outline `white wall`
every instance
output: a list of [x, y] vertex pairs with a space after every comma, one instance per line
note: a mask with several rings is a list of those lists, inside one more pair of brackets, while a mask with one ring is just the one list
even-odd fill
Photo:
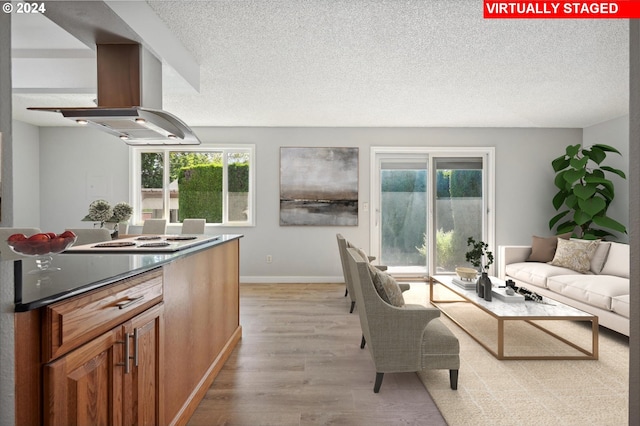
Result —
[[3, 13], [0, 16], [0, 134], [2, 134], [2, 144], [0, 148], [1, 155], [0, 162], [1, 168], [0, 173], [2, 189], [1, 193], [2, 197], [2, 211], [0, 215], [0, 225], [5, 226], [11, 226], [13, 219], [13, 208], [12, 203], [13, 199], [12, 184], [13, 179], [12, 152], [12, 83], [11, 50], [11, 14]]
[[[4, 226], [11, 226], [13, 219], [13, 191], [12, 185], [13, 179], [12, 152], [12, 127], [11, 67], [11, 14], [4, 13], [0, 15], [0, 134], [2, 134], [1, 159], [2, 208], [0, 223]], [[14, 327], [14, 300], [13, 272], [3, 265], [8, 262], [0, 262], [0, 327], [0, 413], [0, 425], [15, 425], [15, 357], [14, 344], [15, 340]]]
[[[551, 160], [561, 154], [567, 145], [582, 143], [582, 129], [410, 128], [197, 128], [196, 132], [205, 143], [256, 143], [257, 201], [257, 224], [251, 228], [215, 228], [211, 233], [241, 233], [246, 236], [241, 241], [241, 275], [244, 282], [259, 281], [315, 281], [342, 280], [335, 235], [338, 231], [365, 249], [369, 247], [369, 215], [362, 211], [362, 202], [369, 202], [369, 155], [371, 146], [496, 146], [496, 244], [525, 244], [530, 242], [532, 234], [549, 235], [547, 223], [554, 213], [551, 202], [554, 192]], [[40, 134], [41, 180], [41, 228], [54, 231], [68, 227], [91, 226], [79, 220], [86, 214], [88, 204], [104, 191], [104, 198], [113, 203], [128, 199], [129, 156], [128, 147], [116, 138], [90, 129], [58, 128], [42, 128]], [[358, 227], [279, 227], [279, 150], [280, 146], [359, 146], [360, 208]], [[271, 265], [265, 262], [266, 254], [274, 257]], [[96, 183], [103, 184], [104, 189], [91, 187]]]
[[91, 227], [93, 223], [80, 221], [88, 212], [89, 203], [97, 199], [104, 199], [113, 204], [122, 201], [129, 201], [129, 150], [127, 145], [117, 138], [102, 132], [88, 128], [49, 127], [40, 129], [40, 228], [45, 231], [60, 232], [67, 228], [78, 228]]
[[13, 120], [13, 138], [16, 142], [13, 146], [12, 163], [19, 166], [13, 168], [13, 227], [33, 227], [40, 223], [40, 176], [39, 127]]
[[[598, 143], [608, 145], [614, 147], [620, 151], [621, 156], [614, 153], [609, 153], [603, 165], [607, 165], [622, 170], [626, 175], [628, 179], [624, 180], [616, 175], [610, 173], [609, 178], [614, 182], [615, 192], [615, 198], [608, 211], [608, 215], [614, 219], [624, 224], [629, 228], [629, 131], [629, 115], [614, 119], [583, 129], [583, 145], [587, 147]], [[618, 241], [625, 242], [629, 241], [628, 234], [626, 235], [619, 235]]]

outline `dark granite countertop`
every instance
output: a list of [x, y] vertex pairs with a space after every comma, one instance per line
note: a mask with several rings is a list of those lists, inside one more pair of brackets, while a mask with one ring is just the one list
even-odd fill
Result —
[[230, 234], [221, 236], [217, 239], [175, 252], [165, 253], [124, 254], [120, 253], [74, 254], [63, 253], [53, 256], [52, 266], [60, 270], [41, 272], [30, 272], [36, 270], [36, 259], [29, 257], [14, 262], [15, 288], [15, 312], [22, 312], [42, 307], [47, 305], [100, 287], [120, 280], [140, 274], [161, 266], [174, 260], [242, 237], [242, 235]]

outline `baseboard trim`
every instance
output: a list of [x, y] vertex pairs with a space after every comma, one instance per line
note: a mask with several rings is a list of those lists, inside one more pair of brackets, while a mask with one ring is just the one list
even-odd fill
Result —
[[344, 277], [340, 276], [240, 276], [240, 284], [262, 284], [285, 283], [344, 283]]

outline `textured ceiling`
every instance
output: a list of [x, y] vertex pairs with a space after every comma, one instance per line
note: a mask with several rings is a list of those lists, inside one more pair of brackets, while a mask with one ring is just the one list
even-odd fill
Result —
[[[628, 20], [483, 20], [481, 0], [397, 1], [357, 0], [158, 1], [147, 2], [200, 66], [200, 93], [172, 84], [172, 78], [164, 82], [163, 107], [193, 126], [396, 126], [585, 127], [628, 113]], [[89, 102], [91, 95], [74, 95], [65, 102], [64, 95], [14, 94], [14, 117], [37, 124], [40, 118], [23, 111], [25, 106], [66, 102]]]

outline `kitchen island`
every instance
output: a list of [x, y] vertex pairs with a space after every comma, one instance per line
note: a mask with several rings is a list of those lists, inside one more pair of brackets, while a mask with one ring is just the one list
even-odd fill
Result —
[[[119, 424], [137, 423], [156, 424], [185, 424], [195, 409], [240, 338], [239, 307], [239, 235], [223, 235], [204, 243], [172, 253], [133, 253], [63, 254], [55, 256], [51, 265], [61, 270], [34, 274], [35, 262], [31, 259], [2, 263], [3, 283], [13, 268], [14, 294], [13, 330], [7, 331], [7, 292], [3, 290], [3, 353], [8, 334], [13, 338], [13, 358], [15, 367], [12, 379], [15, 398], [9, 408], [13, 410], [13, 425], [92, 423]], [[3, 376], [2, 400], [8, 391]]]

